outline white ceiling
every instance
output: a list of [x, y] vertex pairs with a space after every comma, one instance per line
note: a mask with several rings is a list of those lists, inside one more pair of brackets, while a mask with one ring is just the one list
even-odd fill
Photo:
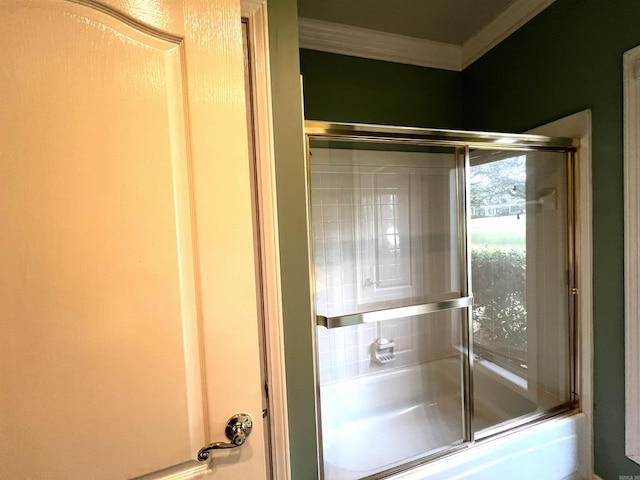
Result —
[[555, 0], [298, 0], [300, 47], [343, 54], [460, 71], [551, 4]]
[[298, 0], [298, 13], [300, 17], [309, 18], [428, 40], [461, 46], [512, 4], [516, 0], [342, 0]]

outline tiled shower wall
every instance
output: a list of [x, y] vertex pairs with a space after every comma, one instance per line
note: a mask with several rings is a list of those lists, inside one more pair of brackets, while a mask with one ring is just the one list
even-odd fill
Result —
[[[363, 219], [371, 219], [377, 210], [372, 195], [368, 194], [374, 182], [374, 173], [367, 169], [330, 165], [313, 165], [311, 173], [312, 227], [314, 250], [314, 270], [317, 312], [327, 315], [336, 315], [362, 311], [362, 303], [373, 301], [393, 301], [403, 297], [397, 290], [386, 298], [367, 298], [367, 289], [362, 286], [364, 277], [369, 275], [362, 270], [370, 267], [363, 265]], [[460, 320], [454, 312], [441, 312], [419, 317], [413, 317], [332, 329], [317, 327], [320, 384], [324, 384], [426, 361], [457, 353], [451, 348], [459, 342], [451, 337], [459, 330], [451, 326]], [[383, 364], [373, 361], [374, 342], [381, 337], [395, 341], [395, 360]], [[437, 236], [434, 232], [412, 231], [416, 247], [433, 249], [433, 245], [421, 245]], [[414, 279], [420, 286], [430, 274], [422, 275], [422, 270], [434, 271], [434, 264], [427, 265], [429, 255], [425, 253], [416, 267], [421, 279]], [[450, 212], [450, 194], [445, 192], [446, 205], [439, 205], [440, 211]], [[440, 228], [449, 228], [449, 213], [446, 218]], [[412, 221], [412, 223], [427, 226], [429, 222]], [[449, 251], [439, 256], [451, 256]], [[442, 178], [436, 180], [441, 188]], [[438, 213], [433, 211], [433, 216], [437, 219]], [[425, 202], [422, 209], [429, 206]]]
[[[452, 323], [461, 321], [453, 312], [442, 312], [437, 314], [430, 314], [428, 320], [424, 318], [408, 318], [375, 323], [357, 325], [330, 330], [323, 327], [317, 327], [320, 383], [324, 384], [409, 365], [457, 354], [452, 348], [451, 336], [453, 331], [458, 331]], [[374, 361], [372, 352], [374, 341], [381, 336], [391, 339], [395, 342], [395, 360], [389, 363], [381, 364]]]

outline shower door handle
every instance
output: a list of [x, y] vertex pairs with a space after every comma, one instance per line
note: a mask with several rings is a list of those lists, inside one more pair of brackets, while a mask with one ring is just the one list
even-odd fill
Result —
[[214, 442], [200, 449], [197, 455], [197, 460], [202, 462], [208, 460], [210, 450], [236, 448], [244, 444], [252, 429], [252, 419], [250, 415], [246, 413], [239, 413], [230, 418], [225, 429], [225, 433], [230, 442]]

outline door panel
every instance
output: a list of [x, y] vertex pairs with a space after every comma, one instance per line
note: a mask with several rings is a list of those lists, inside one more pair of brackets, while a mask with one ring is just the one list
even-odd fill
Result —
[[[264, 449], [260, 415], [261, 407], [252, 227], [244, 107], [239, 5], [234, 2], [185, 2], [183, 35], [178, 25], [182, 9], [148, 9], [152, 2], [129, 2], [129, 16], [91, 2], [42, 1], [0, 2], [0, 28], [4, 53], [0, 81], [3, 97], [0, 107], [0, 297], [0, 478], [130, 478], [192, 460], [205, 442], [224, 440], [224, 423], [235, 411], [251, 412], [257, 425], [246, 446], [211, 461], [217, 479], [252, 471], [255, 479], [264, 474]], [[245, 334], [235, 352], [222, 344], [238, 329]], [[152, 29], [139, 21], [173, 26], [180, 34]], [[243, 390], [226, 388], [229, 378], [243, 378]], [[241, 360], [224, 363], [234, 352]]]

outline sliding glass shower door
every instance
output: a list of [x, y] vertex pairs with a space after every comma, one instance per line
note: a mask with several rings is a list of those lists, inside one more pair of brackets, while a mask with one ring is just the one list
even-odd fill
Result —
[[[497, 431], [495, 427], [527, 415], [544, 413], [570, 401], [572, 380], [572, 335], [569, 315], [573, 266], [570, 244], [571, 213], [566, 152], [472, 150], [470, 157], [470, 216], [468, 224], [474, 304], [473, 310], [474, 398], [474, 427], [477, 439]], [[495, 399], [496, 383], [510, 388], [499, 399]], [[494, 405], [508, 405], [497, 410]]]
[[550, 412], [571, 408], [572, 357], [569, 289], [571, 256], [569, 226], [569, 150], [555, 147], [550, 151], [485, 148], [476, 141], [472, 147], [461, 139], [441, 138], [425, 131], [394, 129], [355, 133], [353, 128], [334, 126], [329, 130], [314, 125], [309, 134], [310, 211], [317, 334], [317, 373], [319, 397], [319, 420], [324, 478], [334, 480], [376, 478], [457, 450], [533, 416], [548, 416]]
[[327, 326], [318, 330], [319, 374], [321, 389], [323, 448], [327, 478], [357, 478], [464, 442], [463, 345], [466, 316], [462, 288], [464, 284], [458, 228], [461, 205], [456, 195], [461, 185], [457, 167], [462, 158], [455, 148], [389, 148], [385, 145], [343, 143], [324, 145], [313, 142], [311, 152], [311, 198], [316, 310]]

